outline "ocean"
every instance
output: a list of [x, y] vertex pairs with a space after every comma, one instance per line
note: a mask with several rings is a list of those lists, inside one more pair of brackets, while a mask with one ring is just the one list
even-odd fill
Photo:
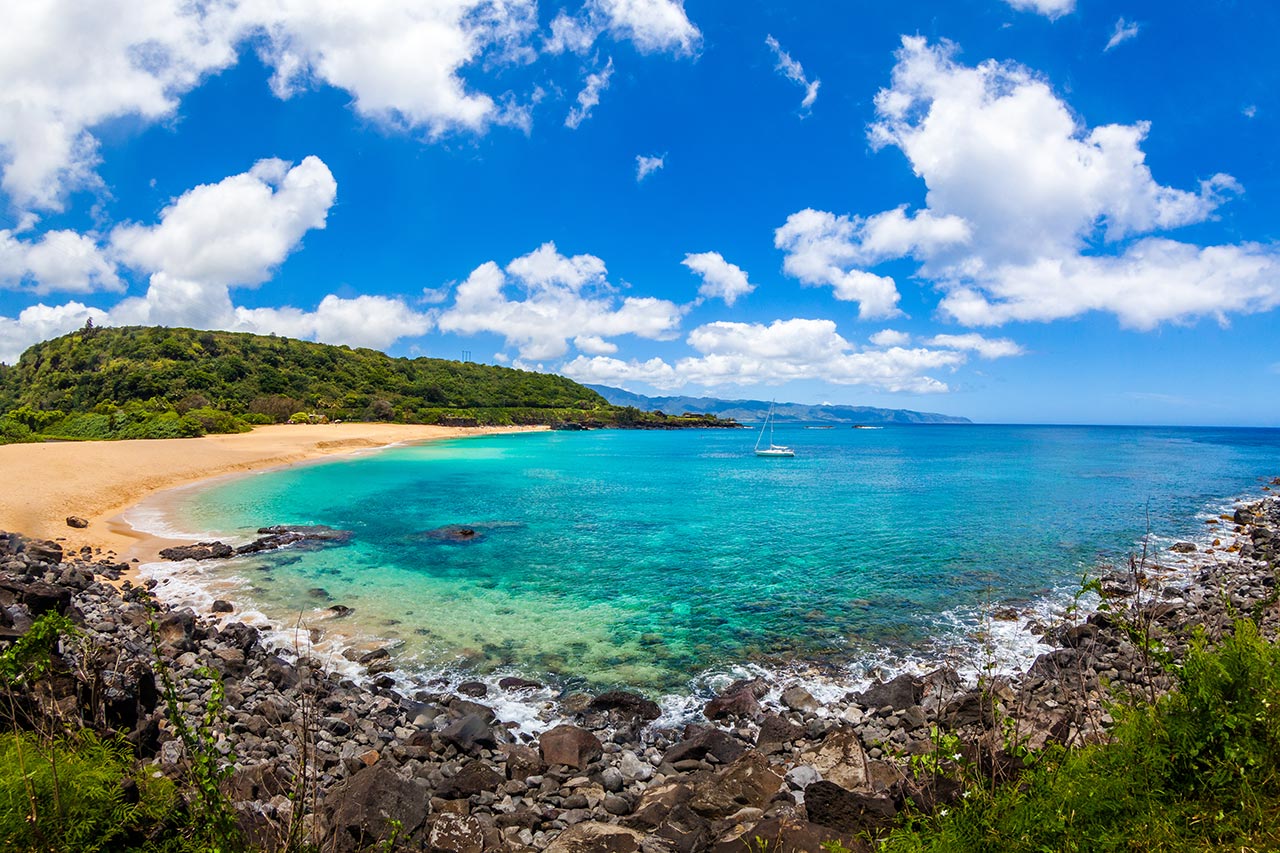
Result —
[[[157, 532], [243, 543], [268, 524], [321, 524], [352, 531], [350, 543], [316, 550], [287, 550], [216, 562], [154, 565], [146, 568], [168, 600], [206, 607], [215, 596], [235, 602], [239, 614], [324, 650], [338, 662], [341, 649], [389, 645], [402, 678], [436, 684], [517, 674], [570, 690], [623, 686], [667, 697], [697, 695], [717, 680], [747, 672], [788, 671], [841, 688], [879, 674], [946, 663], [969, 673], [1026, 666], [1044, 648], [1030, 629], [1060, 617], [1088, 574], [1103, 574], [1147, 544], [1162, 560], [1177, 561], [1166, 547], [1178, 539], [1210, 544], [1216, 528], [1205, 523], [1240, 497], [1258, 497], [1280, 470], [1280, 430], [1047, 426], [887, 426], [882, 429], [811, 429], [783, 424], [776, 441], [796, 447], [794, 459], [756, 458], [754, 430], [543, 432], [471, 438], [405, 447], [229, 478], [164, 494], [134, 510], [131, 522]], [[452, 524], [478, 531], [470, 541], [451, 542], [427, 534]], [[332, 604], [354, 609], [339, 618]]]

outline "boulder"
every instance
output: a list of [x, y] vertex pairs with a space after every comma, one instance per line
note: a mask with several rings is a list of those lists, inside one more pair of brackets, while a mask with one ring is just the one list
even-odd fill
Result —
[[606, 692], [594, 698], [588, 708], [594, 711], [614, 712], [619, 716], [634, 720], [650, 721], [657, 719], [660, 715], [660, 708], [656, 703], [637, 694], [619, 690]]
[[673, 746], [665, 753], [662, 759], [664, 763], [673, 764], [679, 761], [691, 759], [702, 760], [709, 754], [713, 755], [721, 762], [727, 764], [734, 761], [746, 752], [746, 747], [735, 738], [716, 728], [699, 727], [696, 733]]
[[757, 748], [768, 752], [775, 751], [786, 743], [798, 740], [805, 735], [805, 729], [786, 720], [776, 714], [767, 714], [761, 722], [756, 742]]
[[759, 715], [761, 710], [754, 691], [749, 687], [734, 685], [739, 688], [731, 692], [727, 692], [709, 701], [704, 708], [704, 714], [708, 720], [716, 720], [727, 717], [740, 717], [753, 718]]
[[234, 611], [234, 607], [229, 601], [218, 599], [211, 604], [211, 612], [216, 614], [225, 613], [230, 613]]
[[573, 725], [564, 724], [544, 732], [539, 738], [539, 746], [542, 759], [548, 764], [558, 764], [581, 769], [602, 754], [602, 743], [591, 732]]
[[873, 849], [866, 841], [841, 834], [830, 828], [792, 816], [782, 816], [763, 820], [753, 825], [736, 827], [716, 841], [710, 849], [711, 853], [756, 853], [765, 849], [769, 853], [827, 853], [833, 841], [852, 853], [869, 853]]
[[445, 799], [460, 799], [472, 797], [483, 791], [496, 791], [506, 781], [504, 777], [481, 761], [473, 761], [465, 765], [454, 777], [445, 779], [436, 791], [436, 795]]
[[781, 703], [788, 709], [805, 713], [815, 712], [819, 707], [819, 702], [805, 689], [798, 685], [783, 691], [780, 697]]
[[640, 850], [641, 842], [644, 838], [642, 833], [624, 827], [598, 822], [585, 822], [566, 829], [546, 849], [547, 853], [635, 853]]
[[857, 700], [864, 707], [877, 708], [889, 705], [897, 711], [920, 703], [923, 696], [924, 681], [909, 674], [903, 674], [887, 682], [879, 682], [870, 686], [867, 690], [855, 695]]
[[463, 695], [475, 698], [482, 698], [486, 696], [488, 692], [488, 686], [482, 682], [478, 681], [467, 681], [458, 685], [457, 692]]
[[37, 581], [28, 585], [23, 592], [22, 599], [33, 618], [38, 617], [48, 612], [55, 612], [59, 614], [65, 614], [70, 604], [72, 594], [70, 589], [61, 586], [57, 586], [41, 581]]
[[766, 758], [757, 752], [748, 752], [736, 761], [697, 787], [689, 805], [695, 812], [712, 819], [727, 817], [745, 807], [764, 808], [772, 797], [780, 790], [784, 779], [771, 769]]
[[498, 687], [503, 690], [517, 691], [542, 689], [543, 685], [539, 682], [512, 676], [502, 678], [498, 682]]
[[86, 529], [89, 525], [89, 521], [79, 516], [72, 515], [65, 518], [65, 522], [67, 526], [76, 529]]
[[320, 848], [338, 853], [353, 853], [370, 849], [391, 838], [394, 832], [401, 838], [409, 837], [422, 826], [428, 810], [428, 799], [416, 784], [397, 775], [388, 762], [378, 762], [359, 771], [345, 782], [330, 790], [322, 802], [321, 813], [326, 839]]
[[799, 763], [808, 765], [814, 769], [826, 780], [852, 791], [866, 788], [869, 782], [868, 757], [855, 730], [851, 727], [841, 726], [831, 730], [819, 746], [800, 754]]
[[467, 714], [456, 720], [445, 728], [440, 734], [441, 738], [465, 753], [472, 753], [483, 747], [495, 747], [497, 742], [493, 730], [484, 718], [476, 714]]
[[38, 562], [53, 565], [61, 563], [64, 555], [61, 546], [54, 542], [46, 540], [26, 540], [24, 549], [27, 556]]
[[483, 827], [475, 817], [444, 812], [432, 819], [427, 836], [427, 848], [434, 853], [483, 853], [485, 848]]
[[691, 785], [682, 782], [668, 782], [650, 787], [643, 792], [632, 813], [625, 821], [626, 825], [639, 829], [652, 830], [661, 825], [676, 806], [689, 803], [695, 793]]
[[218, 541], [210, 541], [190, 545], [168, 548], [160, 550], [160, 556], [170, 561], [220, 559], [229, 558], [235, 554], [235, 549], [225, 543]]
[[818, 781], [806, 787], [804, 793], [805, 808], [810, 821], [851, 836], [875, 832], [891, 825], [898, 812], [893, 800], [886, 796], [854, 793], [830, 781]]

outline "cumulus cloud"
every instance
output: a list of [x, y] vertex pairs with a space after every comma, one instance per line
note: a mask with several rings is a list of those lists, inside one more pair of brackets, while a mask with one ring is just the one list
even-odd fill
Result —
[[820, 80], [816, 79], [809, 81], [804, 73], [802, 65], [780, 46], [779, 42], [770, 34], [766, 38], [766, 44], [774, 54], [777, 61], [776, 70], [784, 76], [804, 89], [805, 93], [801, 103], [802, 117], [806, 116], [811, 109], [816, 99], [820, 85]]
[[929, 375], [943, 369], [949, 371], [967, 362], [965, 351], [956, 347], [937, 348], [892, 346], [860, 350], [838, 333], [835, 323], [829, 320], [795, 318], [769, 324], [722, 322], [709, 323], [690, 332], [688, 343], [699, 355], [677, 360], [673, 365], [657, 357], [646, 361], [580, 356], [562, 366], [563, 373], [581, 381], [615, 384], [644, 383], [666, 391], [689, 385], [711, 388], [760, 384], [779, 384], [794, 380], [815, 379], [841, 384], [864, 386], [892, 392], [935, 393], [949, 390], [945, 382]]
[[689, 20], [680, 0], [587, 0], [580, 12], [573, 16], [563, 9], [551, 23], [552, 35], [544, 47], [552, 53], [572, 52], [586, 53], [603, 33], [607, 33], [615, 39], [631, 41], [640, 52], [670, 52], [679, 55], [690, 55], [696, 52], [701, 41], [701, 32]]
[[432, 326], [430, 317], [412, 310], [400, 299], [371, 295], [343, 298], [332, 294], [324, 297], [314, 311], [304, 311], [293, 307], [277, 308], [235, 308], [236, 328], [264, 333], [272, 332], [286, 336], [354, 346], [384, 349], [401, 338], [422, 335]]
[[[804, 283], [839, 285], [845, 278], [885, 260], [910, 256], [920, 263], [920, 274], [944, 290], [940, 312], [967, 325], [997, 324], [1013, 320], [1053, 320], [1091, 311], [1113, 312], [1125, 325], [1144, 330], [1164, 322], [1270, 309], [1277, 303], [1276, 267], [1280, 251], [1269, 245], [1201, 247], [1152, 236], [1156, 232], [1205, 221], [1242, 187], [1231, 176], [1217, 173], [1190, 190], [1159, 184], [1147, 165], [1141, 145], [1151, 128], [1145, 123], [1087, 127], [1041, 76], [1017, 64], [988, 61], [971, 67], [956, 62], [954, 45], [905, 36], [889, 86], [876, 95], [877, 118], [868, 131], [873, 147], [899, 147], [927, 188], [925, 208], [910, 214], [904, 206], [862, 219], [809, 209], [793, 214], [775, 234], [775, 243], [788, 253], [783, 268]], [[877, 305], [895, 304], [897, 294], [884, 287]]]
[[468, 334], [487, 332], [503, 335], [508, 346], [517, 348], [521, 360], [553, 359], [567, 354], [571, 341], [584, 344], [584, 352], [602, 353], [612, 346], [606, 339], [628, 335], [651, 339], [668, 339], [677, 332], [683, 310], [670, 301], [648, 297], [619, 297], [607, 280], [604, 261], [592, 255], [563, 256], [550, 241], [533, 252], [510, 262], [505, 269], [491, 261], [476, 268], [455, 290], [453, 304], [441, 312], [436, 323], [441, 331]]
[[1005, 0], [1012, 7], [1019, 10], [1039, 13], [1053, 20], [1071, 13], [1075, 10], [1075, 0]]
[[306, 231], [325, 228], [328, 211], [336, 197], [337, 184], [327, 166], [318, 158], [311, 155], [295, 166], [276, 158], [259, 161], [248, 172], [228, 177], [217, 183], [196, 186], [161, 211], [159, 224], [148, 226], [133, 224], [115, 228], [111, 238], [114, 253], [128, 266], [214, 286], [253, 285], [261, 283], [297, 247]]
[[609, 58], [605, 67], [599, 71], [588, 75], [585, 80], [584, 87], [577, 96], [577, 106], [572, 107], [565, 120], [565, 126], [575, 129], [590, 116], [591, 112], [599, 103], [601, 93], [608, 88], [613, 71], [613, 59]]
[[180, 96], [195, 86], [204, 75], [228, 66], [235, 60], [231, 25], [223, 4], [193, 4], [170, 0], [102, 0], [88, 4], [65, 0], [6, 4], [4, 27], [0, 27], [0, 163], [3, 189], [17, 207], [59, 210], [68, 191], [95, 184], [98, 144], [90, 129], [111, 119], [129, 116], [152, 122], [174, 114]]
[[48, 231], [37, 240], [26, 241], [16, 237], [13, 231], [0, 230], [0, 288], [24, 288], [41, 295], [53, 292], [80, 293], [123, 290], [124, 286], [117, 274], [115, 267], [93, 238], [68, 230]]
[[[431, 316], [414, 311], [401, 300], [382, 296], [325, 297], [313, 312], [291, 307], [249, 309], [233, 305], [231, 287], [261, 285], [299, 245], [306, 231], [323, 228], [336, 194], [336, 183], [323, 161], [311, 156], [295, 166], [279, 160], [260, 160], [250, 171], [189, 190], [164, 209], [155, 225], [129, 224], [112, 231], [109, 253], [121, 263], [149, 276], [144, 294], [123, 299], [107, 310], [90, 308], [79, 302], [31, 306], [13, 318], [0, 318], [0, 360], [12, 361], [27, 345], [77, 328], [91, 317], [96, 323], [116, 325], [145, 324], [277, 333], [351, 345], [387, 346], [400, 337], [422, 334], [431, 326]], [[68, 274], [70, 283], [83, 283], [86, 267], [102, 278], [111, 270], [80, 262], [78, 267], [61, 258], [62, 267], [49, 261], [39, 281], [52, 281], [55, 274]], [[93, 257], [77, 234], [61, 238]]]
[[1113, 32], [1104, 48], [1104, 52], [1108, 52], [1123, 43], [1137, 36], [1140, 30], [1140, 25], [1135, 22], [1127, 22], [1125, 18], [1120, 17], [1115, 24]]
[[636, 181], [641, 182], [651, 174], [661, 169], [665, 166], [665, 154], [660, 156], [651, 156], [637, 155], [636, 159], [637, 163]]
[[[276, 97], [289, 98], [314, 87], [331, 86], [349, 93], [355, 112], [386, 127], [423, 132], [430, 139], [455, 131], [483, 133], [494, 123], [529, 130], [539, 93], [481, 92], [465, 78], [471, 68], [519, 65], [537, 60], [532, 44], [538, 30], [537, 0], [382, 0], [373, 4], [342, 0], [101, 0], [88, 4], [67, 0], [9, 4], [0, 33], [0, 187], [19, 210], [60, 210], [69, 191], [97, 186], [98, 144], [94, 129], [114, 119], [131, 118], [150, 123], [174, 117], [182, 97], [207, 77], [235, 64], [241, 48], [252, 45], [271, 72], [269, 84]], [[553, 25], [552, 47], [586, 52], [601, 32], [633, 43], [643, 52], [695, 53], [701, 36], [677, 0], [589, 0], [579, 17], [560, 16]]]
[[689, 253], [681, 263], [701, 276], [703, 280], [698, 292], [701, 298], [720, 298], [728, 305], [733, 305], [739, 297], [751, 292], [756, 288], [748, 280], [746, 272], [736, 265], [727, 262], [719, 252]]
[[490, 94], [470, 90], [460, 75], [462, 68], [489, 53], [504, 61], [527, 62], [535, 56], [527, 41], [537, 27], [536, 0], [454, 0], [425, 3], [412, 0], [389, 0], [375, 4], [328, 0], [241, 0], [233, 17], [243, 33], [263, 34], [262, 57], [274, 70], [270, 86], [278, 97], [286, 98], [317, 82], [350, 91], [357, 113], [392, 125], [426, 129], [434, 137], [455, 129], [480, 130], [501, 116], [501, 109]]

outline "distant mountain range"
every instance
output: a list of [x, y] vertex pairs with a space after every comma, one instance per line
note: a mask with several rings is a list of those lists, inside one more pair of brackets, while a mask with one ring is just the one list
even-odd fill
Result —
[[[770, 406], [769, 401], [751, 400], [725, 400], [716, 398], [679, 396], [651, 397], [604, 385], [586, 385], [613, 405], [630, 406], [647, 411], [660, 410], [669, 415], [692, 412], [749, 422], [763, 420]], [[908, 410], [859, 406], [811, 405], [792, 403], [777, 403], [775, 407], [775, 419], [780, 422], [818, 422], [872, 424], [967, 424], [972, 422], [967, 418]]]

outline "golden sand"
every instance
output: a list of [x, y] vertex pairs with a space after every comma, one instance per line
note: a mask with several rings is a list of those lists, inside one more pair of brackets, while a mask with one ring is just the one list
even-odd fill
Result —
[[[463, 428], [402, 424], [347, 423], [323, 425], [275, 425], [258, 427], [248, 433], [185, 439], [65, 442], [0, 445], [0, 529], [35, 537], [59, 540], [67, 551], [88, 545], [124, 559], [154, 560], [159, 549], [174, 543], [134, 530], [119, 515], [151, 493], [215, 477], [298, 463], [322, 457], [406, 443], [521, 430], [525, 428]], [[67, 516], [79, 516], [90, 523], [84, 530], [67, 526]]]

